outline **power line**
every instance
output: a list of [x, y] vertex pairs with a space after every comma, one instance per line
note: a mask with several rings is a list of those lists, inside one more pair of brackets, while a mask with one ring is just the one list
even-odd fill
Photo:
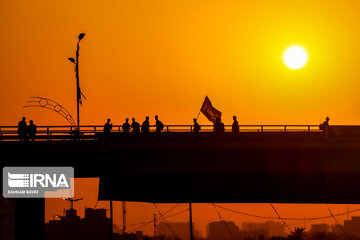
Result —
[[[130, 225], [132, 226], [142, 224], [142, 225], [138, 227], [128, 231], [128, 232], [132, 232], [142, 228], [148, 225], [153, 223], [155, 221], [153, 220], [149, 220], [151, 221], [140, 223]], [[171, 217], [176, 216], [185, 212], [189, 210], [188, 208], [183, 210], [182, 210], [176, 213], [169, 215], [165, 217], [164, 218], [166, 219]], [[158, 218], [155, 219], [158, 220], [162, 217], [158, 217]]]
[[236, 240], [236, 237], [235, 236], [226, 222], [222, 217], [220, 213], [216, 207], [214, 203], [211, 203], [214, 208], [216, 211], [220, 220], [221, 220], [229, 232], [231, 236], [232, 236], [234, 240]]
[[[171, 227], [162, 214], [160, 210], [155, 203], [153, 203], [160, 216], [163, 220], [167, 226], [174, 236], [175, 239], [177, 239], [177, 235], [176, 234]], [[176, 205], [172, 208], [174, 208], [178, 205]]]
[[[134, 226], [146, 224], [150, 222], [151, 223], [155, 220], [150, 220], [148, 221], [142, 222], [131, 224], [126, 225], [129, 226]], [[172, 207], [163, 214], [163, 216], [167, 215], [169, 212], [176, 208], [179, 204], [178, 202], [177, 204]], [[158, 220], [162, 217], [157, 217], [156, 220]]]
[[[216, 207], [225, 210], [238, 214], [251, 217], [257, 218], [274, 220], [278, 220], [278, 218], [274, 217], [257, 215], [239, 211], [235, 210], [220, 206], [215, 204]], [[319, 220], [323, 219], [332, 218], [332, 216], [330, 215], [328, 216], [315, 217], [305, 218], [291, 218], [283, 217], [282, 219], [289, 221], [301, 221], [303, 222], [304, 220], [308, 221]], [[337, 214], [334, 214], [334, 216], [342, 216], [347, 214], [356, 212], [360, 211], [360, 209], [355, 209], [353, 210]]]
[[275, 208], [273, 204], [271, 202], [270, 204], [271, 206], [275, 212], [278, 216], [278, 218], [282, 221], [284, 225], [288, 228], [289, 232], [291, 232], [291, 229], [290, 228], [284, 219], [282, 219], [280, 215], [276, 209]]

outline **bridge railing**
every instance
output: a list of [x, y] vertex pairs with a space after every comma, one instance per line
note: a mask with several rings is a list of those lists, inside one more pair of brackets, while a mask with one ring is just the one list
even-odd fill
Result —
[[[82, 125], [78, 128], [77, 126], [37, 126], [36, 139], [42, 140], [69, 139], [79, 138], [84, 139], [93, 139], [97, 137], [95, 136], [103, 131], [104, 125]], [[319, 132], [319, 125], [240, 125], [239, 128], [240, 132], [255, 132], [259, 133], [268, 132]], [[0, 140], [18, 140], [17, 126], [0, 126]], [[178, 132], [189, 133], [193, 132], [193, 125], [165, 125], [163, 131], [164, 132]], [[213, 132], [213, 125], [201, 125], [201, 129], [200, 132]], [[111, 132], [114, 133], [119, 133], [123, 132], [122, 125], [113, 125]], [[225, 125], [225, 132], [232, 132], [232, 125]], [[150, 125], [150, 132], [155, 132], [155, 125]]]

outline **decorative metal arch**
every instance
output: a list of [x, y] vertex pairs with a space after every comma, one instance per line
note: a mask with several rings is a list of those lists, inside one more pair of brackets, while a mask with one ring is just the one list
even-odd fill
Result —
[[48, 109], [58, 113], [59, 114], [73, 126], [77, 125], [76, 124], [72, 116], [71, 115], [63, 106], [56, 102], [50, 99], [42, 97], [29, 97], [32, 99], [26, 102], [28, 103], [27, 105], [23, 106], [24, 108], [33, 107], [39, 107]]

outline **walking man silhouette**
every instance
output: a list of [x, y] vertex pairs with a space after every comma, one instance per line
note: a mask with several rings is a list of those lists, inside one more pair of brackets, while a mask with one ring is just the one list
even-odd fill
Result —
[[237, 118], [234, 114], [233, 118], [233, 122], [234, 121], [232, 125], [232, 132], [235, 133], [239, 133], [239, 124], [238, 123]]
[[130, 129], [129, 119], [127, 117], [126, 120], [124, 124], [123, 123], [122, 128], [124, 133], [128, 133]]
[[33, 120], [30, 120], [30, 123], [28, 127], [27, 128], [28, 138], [32, 141], [36, 140], [35, 139], [36, 134], [37, 130], [37, 126], [33, 123]]
[[24, 116], [20, 122], [19, 120], [17, 132], [19, 137], [20, 141], [26, 141], [27, 139], [27, 126], [26, 119]]
[[158, 115], [155, 115], [156, 125], [156, 132], [159, 133], [163, 130], [164, 126], [164, 124], [158, 119]]
[[136, 119], [134, 118], [132, 118], [132, 122], [131, 126], [133, 134], [134, 133], [139, 133], [140, 131], [140, 124], [134, 120]]
[[104, 126], [103, 133], [105, 134], [109, 134], [111, 131], [112, 127], [112, 123], [110, 123], [111, 119], [109, 119], [111, 118], [107, 119], [107, 121]]
[[217, 117], [219, 118], [216, 118], [216, 120], [214, 124], [214, 133], [219, 134], [220, 134], [224, 133], [225, 129], [225, 127], [223, 123], [221, 122], [221, 118]]
[[196, 118], [194, 118], [193, 121], [194, 123], [193, 128], [195, 133], [198, 133], [201, 129], [201, 127], [198, 123]]
[[326, 119], [321, 125], [320, 123], [319, 129], [323, 131], [324, 131], [328, 128], [326, 127], [329, 127], [329, 122], [330, 118], [328, 117], [326, 117]]
[[142, 122], [141, 128], [142, 132], [147, 133], [149, 132], [150, 122], [149, 124], [149, 119], [148, 115], [143, 123]]

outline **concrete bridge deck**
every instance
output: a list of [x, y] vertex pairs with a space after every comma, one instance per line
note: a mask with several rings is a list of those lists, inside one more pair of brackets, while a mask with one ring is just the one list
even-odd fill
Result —
[[[340, 127], [326, 133], [315, 131], [289, 132], [242, 132], [238, 134], [226, 133], [220, 136], [207, 132], [198, 134], [179, 132], [155, 133], [135, 135], [127, 134], [116, 134], [101, 141], [93, 140], [96, 138], [82, 138], [82, 140], [70, 140], [23, 142], [15, 141], [0, 141], [1, 166], [74, 166], [76, 177], [100, 177], [99, 200], [139, 201], [146, 202], [193, 202], [276, 203], [360, 203], [360, 138], [354, 129], [345, 128], [344, 132]], [[29, 230], [38, 236], [43, 236], [44, 210], [44, 199], [15, 199], [15, 211], [16, 239], [23, 239]], [[32, 216], [32, 222], [27, 221], [28, 216]]]
[[154, 133], [139, 135], [124, 134], [101, 141], [85, 140], [81, 141], [25, 142], [0, 142], [0, 150], [3, 155], [2, 166], [74, 166], [76, 177], [100, 177], [100, 200], [144, 201], [149, 202], [251, 202], [296, 203], [360, 203], [360, 189], [356, 187], [360, 181], [360, 141], [356, 139], [325, 139], [323, 132], [246, 132], [238, 134], [226, 133], [220, 136], [209, 133], [169, 133], [159, 134]]

